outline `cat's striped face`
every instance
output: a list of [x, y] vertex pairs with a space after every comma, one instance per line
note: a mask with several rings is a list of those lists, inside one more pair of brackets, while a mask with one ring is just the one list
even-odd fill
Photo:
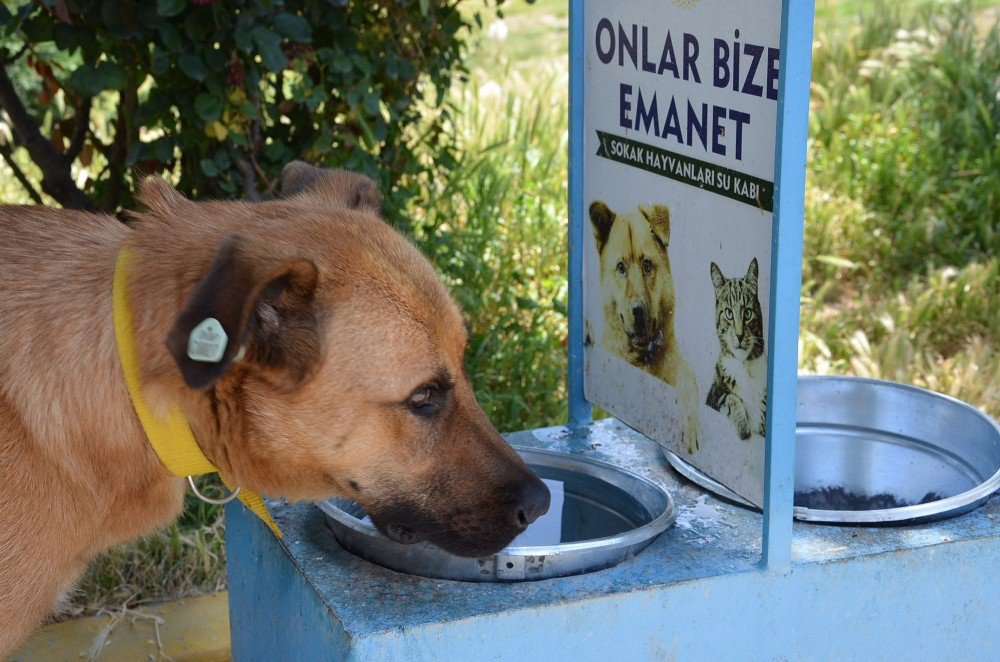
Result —
[[716, 294], [716, 327], [723, 354], [727, 354], [741, 360], [752, 360], [760, 356], [764, 350], [764, 336], [762, 312], [758, 296], [758, 265], [755, 257], [751, 262], [745, 277], [726, 278], [715, 263], [711, 263], [711, 274]]

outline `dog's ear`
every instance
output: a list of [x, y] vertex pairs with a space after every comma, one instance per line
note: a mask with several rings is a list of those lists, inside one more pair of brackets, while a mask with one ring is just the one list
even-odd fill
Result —
[[758, 263], [755, 256], [751, 261], [746, 275], [746, 279], [751, 279], [755, 284], [757, 281], [759, 276], [759, 272]]
[[615, 217], [614, 212], [602, 201], [596, 200], [589, 206], [589, 214], [592, 224], [597, 247], [599, 253], [602, 251], [608, 240]]
[[724, 285], [725, 279], [720, 269], [716, 263], [711, 262], [710, 267], [711, 278], [714, 286], [716, 289], [720, 288]]
[[187, 385], [195, 389], [205, 389], [223, 377], [235, 363], [244, 357], [273, 376], [292, 384], [300, 382], [318, 362], [320, 349], [318, 324], [312, 302], [318, 280], [318, 269], [310, 259], [278, 259], [235, 235], [225, 240], [217, 252], [213, 263], [175, 321], [165, 343], [177, 363]]
[[322, 169], [297, 160], [289, 163], [284, 167], [281, 178], [281, 189], [283, 198], [304, 194], [315, 196], [334, 206], [367, 211], [377, 215], [381, 213], [381, 197], [376, 183], [370, 178], [361, 174], [339, 169]]
[[667, 206], [660, 204], [656, 204], [648, 209], [640, 207], [640, 211], [650, 224], [653, 232], [654, 236], [664, 248], [669, 245], [670, 233], [670, 212]]

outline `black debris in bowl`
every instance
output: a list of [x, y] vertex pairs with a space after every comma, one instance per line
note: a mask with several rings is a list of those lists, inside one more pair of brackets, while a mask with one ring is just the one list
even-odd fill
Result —
[[928, 492], [918, 503], [900, 499], [888, 493], [882, 493], [869, 496], [848, 491], [841, 487], [827, 487], [804, 491], [796, 491], [794, 495], [794, 506], [818, 510], [855, 511], [865, 511], [904, 507], [913, 505], [930, 503], [945, 498], [935, 492]]

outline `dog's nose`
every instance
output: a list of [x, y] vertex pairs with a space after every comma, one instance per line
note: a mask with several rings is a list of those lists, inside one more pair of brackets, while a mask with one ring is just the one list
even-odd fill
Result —
[[550, 504], [550, 493], [546, 485], [533, 474], [519, 486], [517, 496], [508, 508], [507, 516], [510, 524], [516, 528], [522, 531], [548, 511]]
[[634, 319], [636, 332], [642, 334], [645, 332], [647, 321], [646, 309], [644, 305], [636, 305], [632, 307], [632, 312]]

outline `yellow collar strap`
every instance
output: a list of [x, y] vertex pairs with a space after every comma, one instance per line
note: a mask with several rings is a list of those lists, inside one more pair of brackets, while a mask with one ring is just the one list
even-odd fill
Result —
[[[184, 477], [214, 473], [219, 471], [204, 454], [195, 439], [181, 407], [178, 403], [172, 407], [165, 420], [154, 414], [142, 396], [138, 356], [134, 336], [133, 320], [126, 291], [131, 254], [124, 249], [118, 254], [113, 286], [113, 319], [119, 357], [128, 391], [135, 410], [150, 444], [165, 467], [175, 476]], [[269, 527], [279, 538], [283, 535], [269, 512], [261, 496], [242, 488], [236, 497]], [[222, 482], [233, 489], [223, 477]]]

